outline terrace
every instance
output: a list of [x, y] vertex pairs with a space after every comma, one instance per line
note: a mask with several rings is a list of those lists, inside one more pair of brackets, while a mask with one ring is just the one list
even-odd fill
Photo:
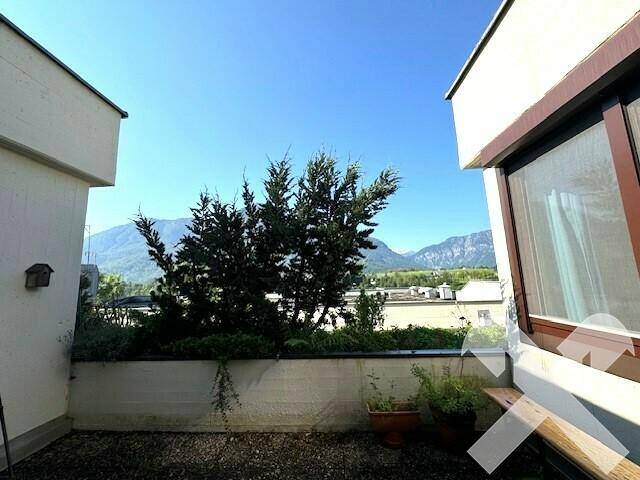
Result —
[[[152, 220], [140, 212], [134, 223], [160, 273], [153, 296], [158, 308], [143, 312], [90, 304], [78, 282], [88, 188], [114, 185], [121, 109], [0, 14], [0, 175], [2, 254], [0, 265], [0, 391], [4, 403], [0, 465], [4, 475], [27, 479], [112, 478], [378, 478], [419, 476], [430, 478], [586, 478], [625, 480], [640, 478], [640, 415], [633, 399], [640, 395], [640, 244], [638, 152], [640, 141], [640, 6], [632, 1], [556, 2], [551, 16], [538, 2], [506, 0], [446, 96], [453, 101], [461, 167], [483, 169], [496, 255], [500, 295], [493, 310], [467, 290], [467, 300], [455, 300], [445, 283], [437, 300], [431, 284], [400, 293], [393, 301], [362, 288], [345, 302], [345, 291], [362, 280], [361, 252], [371, 247], [371, 226], [401, 185], [399, 171], [384, 169], [368, 184], [358, 164], [341, 169], [332, 151], [318, 150], [298, 176], [288, 157], [269, 164], [258, 196], [247, 183], [238, 185], [242, 200], [237, 204], [203, 192], [192, 210], [191, 228], [175, 246], [164, 243]], [[416, 308], [442, 308], [436, 323], [414, 326]], [[576, 25], [574, 39], [566, 38], [566, 24]], [[400, 313], [388, 323], [391, 307]], [[472, 313], [458, 313], [475, 302]]]
[[490, 478], [472, 459], [452, 454], [440, 448], [428, 434], [416, 435], [404, 450], [392, 450], [381, 446], [371, 433], [300, 433], [296, 434], [268, 433], [217, 434], [213, 433], [145, 433], [73, 432], [18, 465], [16, 469], [16, 479], [43, 479], [52, 480], [83, 479], [107, 480], [123, 478], [138, 480], [154, 478], [179, 479], [304, 479], [379, 479], [416, 477], [443, 480], [466, 478], [519, 479], [531, 479], [539, 477], [539, 461], [522, 447]]

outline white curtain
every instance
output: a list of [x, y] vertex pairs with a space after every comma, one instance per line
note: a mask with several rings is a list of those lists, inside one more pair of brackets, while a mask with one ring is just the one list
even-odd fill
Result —
[[560, 285], [568, 319], [573, 322], [581, 323], [590, 315], [596, 313], [609, 313], [604, 294], [601, 277], [596, 260], [585, 208], [580, 197], [574, 194], [564, 192], [560, 193], [554, 188], [546, 199], [547, 216], [553, 243], [556, 264], [559, 275]]

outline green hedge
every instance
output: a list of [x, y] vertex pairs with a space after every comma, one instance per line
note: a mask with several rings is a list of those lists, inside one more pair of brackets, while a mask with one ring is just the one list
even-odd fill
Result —
[[[198, 338], [188, 338], [177, 341], [170, 345], [150, 347], [146, 342], [139, 327], [119, 327], [110, 326], [76, 334], [73, 350], [74, 358], [87, 361], [108, 361], [129, 360], [148, 355], [161, 355], [183, 360], [224, 359], [244, 359], [269, 357], [281, 354], [317, 355], [362, 352], [378, 352], [403, 350], [450, 349], [460, 349], [467, 333], [467, 329], [446, 329], [410, 326], [404, 329], [396, 328], [371, 332], [360, 332], [350, 328], [342, 328], [330, 331], [320, 330], [302, 338], [292, 338], [285, 342], [284, 348], [279, 350], [272, 341], [260, 336], [244, 334], [221, 334]], [[504, 345], [504, 327], [493, 326], [471, 330], [474, 346], [497, 347]]]
[[136, 357], [139, 353], [135, 347], [135, 330], [130, 327], [108, 326], [100, 326], [95, 328], [77, 331], [74, 340], [72, 352], [73, 357], [77, 359], [91, 361], [117, 361], [130, 359]]
[[169, 348], [172, 355], [179, 359], [202, 360], [210, 359], [253, 358], [258, 358], [273, 355], [276, 350], [274, 343], [264, 337], [239, 333], [237, 334], [222, 334], [209, 336], [201, 338], [187, 338], [176, 342]]

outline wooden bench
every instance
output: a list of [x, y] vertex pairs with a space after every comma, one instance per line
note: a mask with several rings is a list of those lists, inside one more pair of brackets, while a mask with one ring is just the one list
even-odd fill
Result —
[[[602, 443], [538, 404], [514, 389], [508, 388], [486, 388], [484, 392], [504, 410], [508, 410], [521, 399], [524, 403], [518, 405], [518, 410], [513, 410], [514, 416], [523, 422], [532, 426], [537, 426], [534, 432], [553, 449], [589, 476], [599, 480], [640, 480], [640, 467], [624, 457], [607, 475], [590, 459], [603, 459], [614, 463], [621, 456]], [[539, 423], [541, 418], [546, 419]]]

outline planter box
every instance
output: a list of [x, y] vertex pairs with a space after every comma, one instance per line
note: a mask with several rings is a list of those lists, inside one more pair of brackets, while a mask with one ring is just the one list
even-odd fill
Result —
[[377, 433], [385, 434], [384, 441], [385, 445], [394, 448], [399, 448], [404, 446], [404, 441], [403, 434], [409, 432], [416, 430], [422, 424], [420, 412], [413, 405], [407, 402], [394, 402], [393, 404], [396, 409], [390, 412], [372, 411], [367, 403], [367, 408], [372, 429]]
[[[370, 428], [365, 403], [370, 395], [368, 374], [374, 371], [382, 386], [387, 386], [390, 380], [394, 380], [396, 397], [407, 398], [417, 392], [417, 380], [409, 373], [412, 363], [440, 372], [444, 366], [457, 370], [464, 361], [464, 371], [485, 377], [496, 386], [511, 386], [509, 369], [497, 380], [476, 357], [461, 357], [457, 351], [445, 357], [440, 352], [439, 356], [414, 358], [344, 358], [283, 360], [242, 360], [229, 362], [229, 369], [241, 404], [228, 417], [230, 429], [237, 431], [333, 431], [366, 430]], [[92, 362], [75, 362], [72, 366], [73, 379], [70, 386], [69, 416], [73, 418], [74, 429], [109, 430], [225, 431], [222, 419], [212, 411], [211, 388], [218, 364], [213, 361], [137, 361], [108, 363]], [[479, 427], [489, 426], [500, 414], [498, 407], [480, 415]], [[507, 361], [504, 355], [495, 354], [490, 360], [502, 366]]]

